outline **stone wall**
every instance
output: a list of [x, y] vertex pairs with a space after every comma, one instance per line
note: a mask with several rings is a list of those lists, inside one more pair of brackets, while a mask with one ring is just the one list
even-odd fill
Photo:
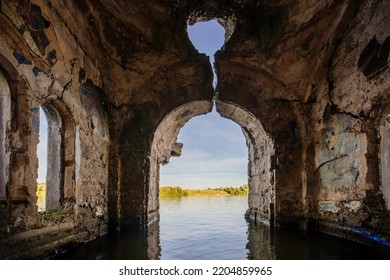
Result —
[[[323, 121], [322, 134], [318, 134], [319, 142], [316, 155], [317, 163], [324, 162], [318, 169], [319, 174], [318, 193], [318, 212], [323, 219], [335, 221], [340, 224], [367, 229], [374, 232], [378, 230], [383, 235], [383, 228], [389, 228], [388, 206], [384, 203], [382, 189], [387, 189], [386, 177], [381, 174], [381, 158], [386, 157], [387, 153], [383, 144], [387, 135], [382, 131], [384, 123], [383, 115], [390, 98], [389, 77], [390, 69], [389, 65], [390, 19], [386, 16], [390, 10], [389, 1], [363, 1], [354, 18], [349, 24], [332, 57], [331, 66], [328, 73], [329, 77], [328, 104], [323, 115]], [[373, 42], [377, 42], [377, 46], [372, 50]]]

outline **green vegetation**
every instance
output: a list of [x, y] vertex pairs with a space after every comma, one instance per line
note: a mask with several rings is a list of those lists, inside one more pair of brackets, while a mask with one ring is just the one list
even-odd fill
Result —
[[205, 189], [201, 190], [197, 189], [198, 190], [192, 189], [194, 190], [187, 190], [189, 196], [223, 196], [230, 195], [225, 192], [221, 190], [216, 189], [212, 189], [208, 188], [210, 189]]
[[248, 185], [244, 185], [240, 187], [226, 187], [202, 189], [183, 189], [177, 186], [175, 187], [160, 187], [159, 194], [160, 197], [171, 197], [194, 196], [217, 196], [240, 195], [248, 195]]
[[230, 195], [248, 195], [249, 189], [248, 185], [246, 184], [238, 188], [233, 187], [229, 187], [221, 188], [220, 189], [226, 192]]
[[186, 190], [184, 190], [180, 187], [160, 187], [159, 194], [160, 197], [177, 197], [188, 196], [188, 191]]
[[37, 190], [36, 194], [37, 196], [37, 200], [38, 212], [45, 218], [60, 218], [65, 216], [69, 214], [69, 211], [66, 209], [59, 209], [46, 211], [45, 209], [46, 201], [46, 183], [37, 183]]
[[40, 212], [44, 211], [46, 202], [46, 183], [38, 183], [37, 186], [37, 191], [36, 193], [37, 197], [37, 201], [38, 211]]
[[[37, 186], [37, 193], [36, 193], [38, 197], [44, 199], [46, 190], [46, 183], [38, 183]], [[42, 201], [44, 201], [43, 199]]]

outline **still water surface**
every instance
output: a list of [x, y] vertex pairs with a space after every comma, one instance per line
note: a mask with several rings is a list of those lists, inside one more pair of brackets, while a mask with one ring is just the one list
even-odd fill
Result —
[[286, 230], [270, 230], [267, 226], [249, 225], [244, 218], [244, 214], [247, 208], [247, 197], [233, 196], [211, 197], [188, 197], [164, 199], [160, 199], [160, 224], [155, 226], [148, 234], [134, 233], [124, 233], [107, 236], [74, 249], [60, 256], [63, 259], [191, 259], [209, 260], [216, 259], [226, 260], [231, 259], [237, 260], [250, 259], [390, 259], [390, 250], [379, 250], [323, 234]]

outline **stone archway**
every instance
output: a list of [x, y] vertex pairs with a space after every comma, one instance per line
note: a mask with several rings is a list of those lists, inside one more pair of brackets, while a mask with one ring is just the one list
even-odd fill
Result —
[[[248, 171], [249, 195], [248, 202], [249, 208], [247, 212], [249, 219], [259, 221], [266, 224], [273, 224], [274, 219], [275, 195], [274, 176], [271, 167], [271, 158], [274, 153], [273, 143], [270, 137], [266, 133], [257, 118], [248, 111], [232, 103], [217, 101], [217, 110], [221, 116], [230, 119], [240, 125], [246, 138], [248, 150]], [[160, 165], [168, 162], [170, 157], [180, 155], [181, 149], [181, 145], [176, 142], [180, 128], [193, 117], [210, 112], [212, 108], [211, 102], [205, 101], [195, 101], [179, 107], [168, 114], [160, 124], [154, 134], [149, 160], [150, 167], [149, 178], [147, 210], [147, 225], [151, 224], [159, 219], [158, 212], [159, 207], [158, 196]]]

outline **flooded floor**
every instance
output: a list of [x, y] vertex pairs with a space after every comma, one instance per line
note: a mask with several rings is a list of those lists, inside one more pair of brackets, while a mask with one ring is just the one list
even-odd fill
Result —
[[229, 259], [235, 260], [256, 259], [283, 259], [287, 260], [302, 259], [390, 259], [390, 249], [379, 249], [359, 244], [324, 234], [299, 231], [272, 229], [266, 226], [249, 224], [244, 220], [244, 214], [247, 207], [247, 197], [233, 196], [225, 197], [188, 197], [160, 200], [160, 224], [156, 223], [147, 233], [120, 233], [106, 236], [94, 241], [72, 249], [57, 257], [61, 259], [160, 259], [202, 260]]

